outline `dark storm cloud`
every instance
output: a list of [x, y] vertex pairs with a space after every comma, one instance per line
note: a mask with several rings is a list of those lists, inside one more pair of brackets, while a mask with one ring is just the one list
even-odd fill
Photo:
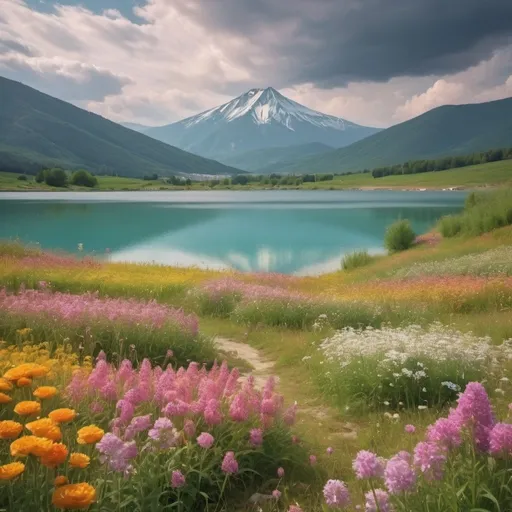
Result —
[[384, 81], [397, 76], [418, 76], [448, 74], [463, 70], [491, 56], [496, 49], [512, 42], [512, 0], [235, 0], [221, 0], [200, 3], [196, 0], [177, 0], [175, 4], [184, 14], [196, 18], [207, 28], [218, 31], [219, 37], [225, 31], [246, 36], [258, 46], [266, 51], [270, 59], [275, 55], [283, 69], [281, 86], [302, 82], [313, 82], [323, 87], [340, 86], [352, 81]]

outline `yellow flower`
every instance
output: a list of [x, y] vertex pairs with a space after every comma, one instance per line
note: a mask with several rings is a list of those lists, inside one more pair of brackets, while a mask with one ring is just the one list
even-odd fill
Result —
[[59, 426], [53, 422], [50, 418], [41, 418], [41, 419], [28, 423], [25, 426], [33, 435], [49, 439], [53, 441], [60, 441], [62, 437], [62, 434]]
[[58, 392], [57, 388], [52, 386], [41, 386], [34, 390], [33, 395], [42, 400], [43, 399], [51, 398], [57, 394]]
[[2, 392], [0, 392], [0, 404], [4, 404], [8, 403], [12, 401], [12, 398], [4, 393]]
[[49, 372], [49, 368], [35, 363], [24, 363], [8, 370], [4, 375], [4, 378], [10, 381], [16, 381], [23, 377], [32, 378], [41, 377], [45, 375]]
[[40, 457], [47, 453], [51, 448], [53, 444], [51, 440], [34, 436], [24, 436], [12, 442], [10, 446], [10, 452], [12, 457], [21, 456], [25, 456], [32, 455]]
[[7, 379], [1, 378], [0, 379], [0, 391], [8, 391], [12, 390], [13, 386]]
[[59, 487], [54, 491], [52, 498], [52, 503], [55, 507], [65, 509], [87, 509], [96, 499], [96, 491], [89, 483], [78, 483], [76, 484], [70, 484]]
[[48, 414], [49, 418], [53, 420], [56, 423], [63, 423], [72, 421], [76, 416], [76, 411], [72, 409], [66, 408], [62, 408], [60, 409], [56, 409]]
[[53, 468], [57, 467], [59, 465], [64, 463], [68, 455], [68, 449], [63, 443], [57, 443], [52, 445], [51, 449], [41, 457], [41, 464], [48, 467]]
[[22, 336], [23, 337], [28, 336], [32, 331], [32, 329], [30, 328], [26, 328], [22, 329], [19, 329], [16, 331], [18, 335]]
[[14, 408], [14, 412], [22, 416], [38, 415], [41, 411], [41, 403], [34, 401], [20, 401]]
[[90, 457], [85, 454], [75, 452], [70, 455], [70, 460], [69, 460], [71, 468], [78, 468], [83, 469], [87, 467], [89, 465], [90, 461]]
[[80, 444], [93, 444], [101, 440], [104, 435], [104, 431], [95, 425], [91, 425], [81, 428], [78, 432], [77, 442]]
[[58, 476], [57, 476], [54, 481], [54, 484], [56, 487], [64, 485], [68, 483], [69, 481], [67, 477], [62, 475]]
[[11, 480], [22, 474], [26, 466], [20, 462], [14, 462], [0, 466], [0, 480]]
[[19, 436], [23, 429], [23, 425], [17, 422], [9, 420], [0, 421], [0, 439], [13, 439]]
[[16, 385], [19, 387], [27, 387], [31, 386], [32, 382], [33, 381], [29, 378], [25, 377], [21, 377], [21, 378], [17, 380]]

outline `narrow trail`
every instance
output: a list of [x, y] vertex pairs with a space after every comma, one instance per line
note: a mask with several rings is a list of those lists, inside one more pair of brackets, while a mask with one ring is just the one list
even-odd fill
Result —
[[[311, 398], [298, 404], [298, 423], [308, 428], [313, 422], [322, 434], [324, 440], [333, 444], [351, 439], [357, 439], [357, 426], [351, 423], [343, 422], [338, 419], [340, 415], [337, 411], [324, 404], [317, 398]], [[253, 370], [248, 372], [242, 372], [241, 376], [242, 380], [250, 374], [254, 376], [256, 387], [263, 387], [267, 379], [273, 375], [280, 377], [275, 367], [275, 363], [267, 358], [258, 350], [247, 344], [217, 335], [213, 340], [219, 350], [249, 363]], [[282, 392], [288, 396], [286, 386], [280, 386]], [[288, 401], [293, 401], [293, 397], [287, 396]], [[300, 382], [298, 381], [294, 384], [300, 386]], [[297, 378], [300, 379], [300, 373], [297, 373]]]

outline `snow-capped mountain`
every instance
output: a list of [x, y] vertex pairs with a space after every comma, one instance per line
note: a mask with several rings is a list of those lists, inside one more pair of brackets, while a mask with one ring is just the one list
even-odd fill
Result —
[[191, 152], [221, 160], [226, 157], [257, 149], [288, 146], [316, 142], [339, 148], [360, 140], [380, 130], [361, 126], [340, 118], [315, 111], [287, 98], [274, 89], [270, 87], [265, 89], [252, 89], [227, 103], [199, 114], [169, 125], [147, 129], [145, 134]]

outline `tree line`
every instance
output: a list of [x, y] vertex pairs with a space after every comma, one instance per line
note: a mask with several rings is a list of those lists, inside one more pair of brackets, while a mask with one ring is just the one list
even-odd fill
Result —
[[373, 178], [379, 178], [390, 175], [414, 174], [419, 173], [440, 171], [450, 169], [509, 159], [512, 159], [512, 147], [502, 149], [492, 149], [487, 151], [477, 152], [463, 156], [448, 156], [443, 158], [428, 160], [418, 160], [410, 161], [400, 164], [376, 168], [371, 171]]
[[50, 169], [43, 169], [38, 172], [35, 177], [35, 181], [38, 183], [45, 183], [50, 186], [57, 187], [66, 187], [70, 184], [72, 185], [93, 188], [98, 186], [98, 181], [96, 177], [90, 173], [84, 170], [80, 170], [74, 171], [70, 176], [64, 169], [58, 168], [52, 168]]

